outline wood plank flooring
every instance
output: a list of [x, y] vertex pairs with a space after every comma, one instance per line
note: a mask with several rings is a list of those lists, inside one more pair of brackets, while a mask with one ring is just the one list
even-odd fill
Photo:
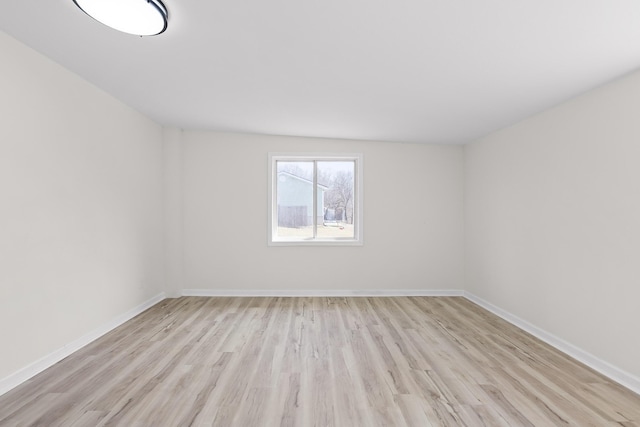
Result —
[[461, 297], [327, 298], [225, 298], [185, 297], [165, 300], [13, 390], [0, 397], [0, 426], [382, 426], [640, 426], [640, 397]]

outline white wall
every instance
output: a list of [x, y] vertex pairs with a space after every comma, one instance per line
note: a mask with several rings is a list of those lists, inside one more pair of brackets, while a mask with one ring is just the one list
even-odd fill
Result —
[[2, 57], [0, 72], [0, 251], [0, 380], [92, 331], [154, 296], [162, 291], [162, 131], [159, 126], [51, 61], [0, 32], [0, 50]]
[[179, 297], [184, 286], [183, 240], [183, 169], [182, 130], [167, 127], [163, 129], [163, 167], [164, 205], [163, 209], [164, 215], [164, 278], [167, 285], [167, 297]]
[[466, 289], [472, 293], [542, 329], [631, 374], [640, 377], [640, 119], [640, 73], [636, 73], [467, 146], [465, 150], [465, 185]]
[[[184, 288], [208, 290], [361, 290], [411, 289], [433, 290], [462, 288], [463, 230], [463, 160], [461, 147], [250, 135], [207, 132], [183, 132], [184, 217]], [[360, 152], [364, 154], [364, 247], [267, 247], [267, 216], [268, 152]]]

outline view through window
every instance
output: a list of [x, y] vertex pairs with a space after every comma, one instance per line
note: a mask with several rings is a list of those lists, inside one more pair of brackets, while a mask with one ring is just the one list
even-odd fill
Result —
[[358, 158], [307, 158], [279, 156], [272, 160], [272, 241], [290, 242], [303, 241], [353, 242], [359, 240], [358, 172], [359, 164]]

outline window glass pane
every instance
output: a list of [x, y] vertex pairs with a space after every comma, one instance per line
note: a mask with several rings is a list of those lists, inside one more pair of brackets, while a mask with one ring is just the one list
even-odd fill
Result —
[[317, 166], [318, 221], [317, 238], [354, 238], [354, 194], [355, 161], [318, 161]]
[[277, 198], [277, 236], [287, 238], [313, 238], [313, 173], [314, 163], [302, 161], [277, 161], [277, 182], [276, 186]]

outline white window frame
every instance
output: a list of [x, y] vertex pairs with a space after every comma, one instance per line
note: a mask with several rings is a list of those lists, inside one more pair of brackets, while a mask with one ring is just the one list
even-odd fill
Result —
[[[268, 164], [269, 181], [268, 186], [268, 246], [358, 246], [363, 245], [363, 154], [357, 153], [269, 153]], [[354, 238], [322, 238], [315, 236], [310, 238], [298, 237], [278, 237], [277, 232], [277, 161], [295, 162], [300, 161], [355, 161], [354, 182]], [[317, 177], [314, 175], [313, 194], [314, 211], [317, 209]], [[314, 212], [313, 220], [317, 228], [317, 212]]]

